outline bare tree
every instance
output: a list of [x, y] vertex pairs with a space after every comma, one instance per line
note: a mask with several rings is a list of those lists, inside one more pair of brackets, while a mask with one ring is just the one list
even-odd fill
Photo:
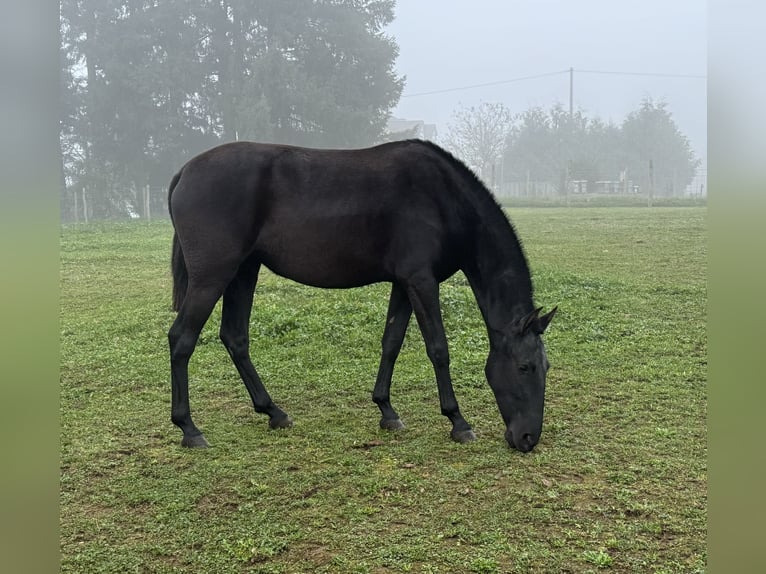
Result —
[[483, 102], [477, 107], [472, 106], [467, 108], [463, 106], [453, 113], [453, 120], [448, 126], [447, 133], [444, 139], [445, 146], [469, 165], [487, 182], [494, 183], [493, 168], [501, 161], [507, 136], [513, 124], [513, 116], [508, 108], [501, 103], [493, 103]]

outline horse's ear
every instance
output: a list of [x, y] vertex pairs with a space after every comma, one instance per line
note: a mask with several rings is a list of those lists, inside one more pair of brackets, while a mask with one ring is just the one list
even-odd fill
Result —
[[520, 329], [520, 333], [524, 333], [528, 330], [532, 330], [535, 334], [540, 335], [543, 333], [551, 321], [557, 310], [555, 306], [550, 312], [543, 316], [538, 316], [542, 309], [541, 307], [534, 310], [519, 320]]
[[550, 323], [557, 310], [557, 306], [555, 306], [550, 312], [543, 316], [538, 318], [535, 322], [535, 329], [538, 334], [542, 334]]
[[535, 324], [538, 320], [539, 314], [543, 307], [539, 307], [520, 319], [517, 324], [520, 327], [519, 332], [523, 334], [525, 332]]

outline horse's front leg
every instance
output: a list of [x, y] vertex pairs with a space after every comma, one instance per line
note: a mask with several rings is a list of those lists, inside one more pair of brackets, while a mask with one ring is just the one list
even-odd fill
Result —
[[390, 403], [390, 390], [394, 366], [402, 345], [412, 312], [412, 308], [405, 290], [398, 283], [393, 283], [382, 342], [382, 354], [372, 398], [381, 411], [380, 427], [387, 430], [396, 430], [403, 429], [404, 425]]
[[449, 418], [452, 424], [451, 438], [458, 442], [469, 442], [476, 438], [470, 426], [465, 420], [460, 412], [454, 392], [449, 369], [449, 355], [446, 336], [443, 325], [439, 301], [439, 285], [435, 278], [427, 276], [419, 276], [411, 279], [407, 285], [407, 293], [415, 314], [424, 339], [428, 355], [434, 367], [439, 395], [442, 414]]

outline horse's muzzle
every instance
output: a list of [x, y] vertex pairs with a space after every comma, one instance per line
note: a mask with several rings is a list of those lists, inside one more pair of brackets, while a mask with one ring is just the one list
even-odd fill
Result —
[[530, 433], [523, 433], [517, 439], [510, 427], [506, 429], [505, 437], [510, 447], [514, 448], [519, 451], [526, 453], [531, 451], [536, 445], [539, 439], [535, 439]]

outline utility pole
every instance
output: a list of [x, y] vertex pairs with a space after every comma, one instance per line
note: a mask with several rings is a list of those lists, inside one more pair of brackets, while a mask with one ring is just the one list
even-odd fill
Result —
[[570, 119], [573, 115], [573, 75], [574, 71], [571, 66], [569, 70], [570, 79], [569, 102], [569, 111]]

